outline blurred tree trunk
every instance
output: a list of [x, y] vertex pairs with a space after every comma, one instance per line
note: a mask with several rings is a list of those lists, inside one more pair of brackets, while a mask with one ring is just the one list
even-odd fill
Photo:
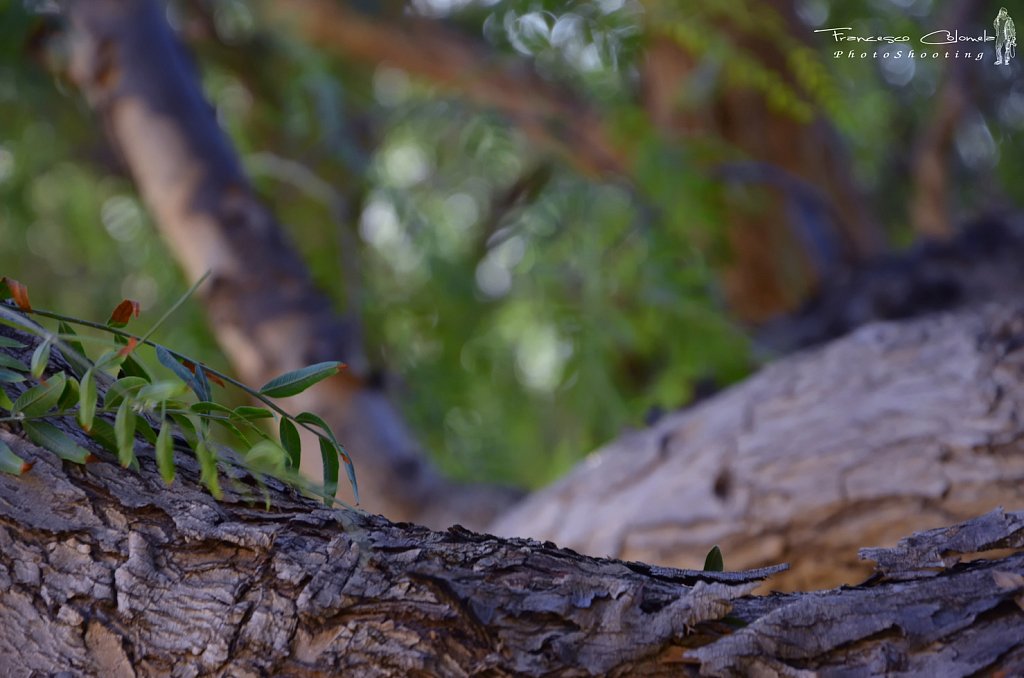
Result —
[[[915, 142], [911, 162], [911, 191], [909, 214], [912, 226], [917, 233], [933, 239], [947, 240], [954, 235], [950, 202], [954, 189], [951, 179], [951, 163], [958, 129], [969, 109], [973, 84], [973, 74], [966, 60], [955, 59], [945, 64], [942, 81], [936, 96], [932, 116]], [[971, 0], [948, 5], [940, 25], [949, 26], [961, 26], [976, 23], [986, 2]]]
[[990, 306], [910, 321], [868, 325], [832, 343], [771, 364], [749, 379], [690, 409], [667, 416], [651, 427], [611, 442], [555, 484], [530, 496], [488, 528], [496, 534], [549, 539], [574, 550], [681, 567], [699, 567], [710, 544], [719, 544], [732, 567], [747, 568], [780, 561], [792, 562], [791, 570], [772, 580], [781, 590], [800, 590], [858, 582], [870, 571], [853, 553], [863, 543], [889, 544], [905, 534], [973, 516], [999, 506], [1024, 509], [1024, 323], [1024, 312], [1017, 306]]
[[[649, 37], [642, 73], [643, 103], [652, 123], [670, 139], [720, 139], [747, 158], [720, 177], [736, 190], [725, 195], [723, 207], [732, 261], [725, 274], [726, 291], [731, 307], [745, 320], [759, 322], [793, 309], [814, 291], [821, 277], [879, 253], [885, 244], [882, 231], [851, 175], [849, 159], [840, 138], [817, 104], [821, 93], [808, 90], [807, 77], [800, 74], [800, 64], [814, 64], [818, 57], [809, 51], [809, 29], [797, 18], [791, 0], [755, 3], [749, 15], [739, 2], [692, 12], [692, 18], [655, 0], [649, 0]], [[709, 43], [696, 35], [703, 32], [718, 41]], [[765, 78], [752, 77], [749, 73], [766, 72]]]
[[[210, 270], [210, 282], [200, 291], [213, 331], [243, 381], [257, 386], [285, 371], [328, 359], [355, 360], [361, 353], [357, 335], [337, 315], [327, 298], [313, 285], [306, 268], [267, 207], [256, 198], [227, 139], [200, 90], [196, 73], [166, 23], [161, 4], [148, 0], [95, 0], [66, 4], [73, 26], [72, 74], [127, 165], [164, 238], [192, 281]], [[368, 508], [397, 519], [442, 526], [457, 520], [480, 526], [515, 499], [512, 493], [495, 488], [459, 486], [444, 480], [418, 448], [392, 404], [380, 392], [364, 385], [358, 376], [334, 379], [291, 401], [291, 408], [321, 412], [354, 456]], [[304, 470], [314, 477], [319, 476], [318, 455], [305, 455]]]

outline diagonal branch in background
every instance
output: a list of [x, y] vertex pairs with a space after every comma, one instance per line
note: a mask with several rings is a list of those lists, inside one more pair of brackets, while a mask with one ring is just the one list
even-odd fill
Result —
[[[163, 235], [191, 280], [211, 270], [211, 282], [201, 295], [214, 333], [243, 380], [258, 385], [276, 374], [322, 360], [345, 359], [360, 352], [354, 334], [335, 313], [327, 297], [314, 286], [306, 268], [268, 208], [255, 195], [228, 140], [200, 89], [196, 74], [168, 26], [159, 3], [148, 0], [99, 0], [65, 5], [73, 26], [71, 75], [101, 119], [114, 146], [119, 150]], [[395, 518], [442, 526], [457, 520], [480, 526], [515, 499], [510, 493], [487, 487], [456, 486], [442, 478], [421, 453], [392, 404], [380, 392], [366, 387], [358, 378], [333, 379], [293, 400], [295, 408], [321, 412], [356, 458], [367, 507]], [[315, 476], [317, 469], [303, 468]]]
[[273, 21], [291, 25], [311, 44], [327, 52], [372, 65], [385, 64], [401, 69], [462, 95], [473, 104], [501, 112], [533, 141], [554, 149], [576, 169], [588, 176], [629, 173], [628, 158], [611, 138], [605, 122], [594, 110], [562, 88], [541, 79], [527, 61], [502, 59], [489, 47], [437, 21], [406, 15], [384, 20], [348, 3], [329, 0], [288, 0], [265, 2], [267, 13]]

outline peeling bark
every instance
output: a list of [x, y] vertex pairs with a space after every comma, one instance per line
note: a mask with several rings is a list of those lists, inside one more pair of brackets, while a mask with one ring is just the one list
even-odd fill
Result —
[[730, 567], [752, 567], [785, 560], [794, 566], [772, 583], [786, 590], [803, 589], [857, 582], [870, 572], [854, 553], [863, 543], [891, 544], [903, 535], [973, 516], [999, 506], [1024, 509], [1024, 382], [1024, 309], [995, 305], [904, 322], [870, 324], [828, 345], [773, 363], [751, 378], [693, 408], [665, 417], [651, 428], [623, 436], [592, 455], [566, 477], [506, 513], [490, 528], [498, 534], [546, 538], [582, 552], [687, 567], [699, 567], [710, 544], [719, 544]]
[[[355, 336], [335, 312], [328, 298], [314, 286], [304, 264], [268, 208], [255, 196], [229, 142], [198, 87], [193, 69], [168, 28], [160, 4], [147, 0], [92, 0], [66, 4], [73, 26], [72, 75], [124, 159], [163, 236], [192, 281], [210, 270], [212, 278], [199, 294], [207, 309], [211, 328], [244, 382], [258, 385], [283, 372], [323, 360], [358, 360], [361, 350]], [[480, 526], [513, 501], [519, 495], [496, 487], [461, 486], [448, 481], [431, 465], [384, 394], [366, 386], [357, 378], [332, 380], [290, 401], [295, 410], [320, 411], [355, 457], [370, 508], [400, 520], [412, 519], [442, 527], [456, 520]], [[310, 458], [303, 470], [313, 477], [320, 477], [319, 460]]]

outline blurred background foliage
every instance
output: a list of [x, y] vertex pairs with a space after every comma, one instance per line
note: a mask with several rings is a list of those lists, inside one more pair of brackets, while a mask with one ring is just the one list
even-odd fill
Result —
[[[773, 4], [739, 0], [697, 3], [541, 0], [416, 0], [403, 10], [394, 3], [368, 3], [372, 14], [419, 13], [486, 44], [496, 59], [528, 59], [541, 77], [599, 112], [627, 153], [628, 179], [594, 172], [544, 148], [501, 115], [391, 65], [367, 66], [318, 49], [264, 16], [262, 4], [235, 0], [169, 2], [167, 13], [197, 63], [207, 95], [260, 192], [286, 226], [319, 284], [362, 326], [368, 370], [380, 372], [424, 446], [451, 475], [535, 487], [556, 478], [595, 446], [663, 411], [680, 408], [708, 383], [721, 387], [743, 376], [768, 356], [751, 341], [749, 325], [728, 310], [720, 271], [730, 262], [726, 207], [740, 202], [758, 210], [758, 194], [707, 171], [713, 164], [745, 157], [726, 139], [712, 135], [669, 138], [658, 130], [639, 101], [639, 75], [652, 34], [665, 35], [696, 55], [695, 74], [676, 102], [683, 111], [705, 109], [722, 86], [754, 87], [774, 109], [802, 124], [821, 112], [840, 133], [853, 174], [892, 244], [904, 245], [915, 239], [906, 203], [912, 185], [911, 142], [935, 115], [933, 100], [951, 61], [832, 58], [835, 45], [811, 28], [850, 25], [857, 34], [920, 34], [943, 24], [942, 6], [926, 0], [798, 0], [792, 7], [812, 38], [800, 39], [773, 15]], [[0, 271], [27, 283], [37, 305], [103, 321], [122, 296], [137, 299], [152, 320], [187, 287], [119, 163], [82, 101], [60, 73], [67, 56], [60, 42], [41, 39], [59, 20], [49, 2], [6, 0], [0, 9]], [[1013, 188], [1024, 175], [1019, 131], [1024, 124], [1024, 87], [1012, 71], [993, 68], [972, 67], [976, 95], [956, 126], [955, 151], [948, 159], [957, 182], [950, 203], [955, 219], [1012, 205]], [[160, 333], [162, 342], [224, 368], [196, 304]], [[773, 42], [787, 59], [790, 77], [735, 40], [736, 27]], [[999, 8], [980, 3], [978, 33]], [[577, 120], [558, 120], [568, 132]]]

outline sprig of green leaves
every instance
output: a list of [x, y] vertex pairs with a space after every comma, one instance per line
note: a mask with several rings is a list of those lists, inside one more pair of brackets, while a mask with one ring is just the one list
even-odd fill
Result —
[[[169, 485], [175, 479], [174, 436], [175, 431], [200, 462], [201, 480], [215, 497], [222, 497], [217, 470], [216, 445], [211, 437], [211, 425], [221, 428], [246, 446], [240, 460], [254, 473], [271, 475], [308, 490], [298, 473], [302, 453], [299, 427], [317, 436], [324, 467], [323, 483], [318, 493], [327, 505], [334, 504], [341, 462], [345, 467], [355, 498], [360, 501], [353, 462], [324, 420], [310, 411], [291, 416], [274, 400], [294, 396], [345, 368], [340, 361], [323, 362], [288, 372], [254, 390], [224, 374], [150, 340], [154, 333], [203, 281], [204, 275], [141, 337], [123, 330], [140, 313], [137, 302], [122, 300], [105, 325], [30, 307], [25, 287], [6, 277], [3, 282], [17, 290], [17, 310], [0, 302], [0, 321], [41, 337], [28, 366], [0, 352], [0, 420], [19, 422], [30, 439], [71, 462], [84, 463], [94, 457], [48, 419], [71, 417], [90, 436], [117, 456], [123, 466], [136, 466], [135, 442], [139, 434], [154, 446], [161, 476]], [[265, 406], [242, 406], [232, 409], [215, 402], [210, 381], [238, 388]], [[92, 328], [109, 334], [109, 350], [90, 361], [73, 326]], [[140, 345], [155, 348], [157, 361], [174, 375], [172, 379], [155, 379], [133, 355]], [[19, 474], [31, 468], [5, 445], [0, 448], [0, 471]], [[59, 371], [46, 377], [54, 347], [69, 362], [74, 375]], [[38, 382], [11, 400], [3, 387], [28, 380]], [[59, 322], [57, 335], [27, 318], [29, 313]], [[276, 418], [279, 440], [274, 440], [259, 422]], [[25, 348], [20, 342], [0, 336], [0, 348]], [[149, 421], [160, 421], [157, 433]]]

